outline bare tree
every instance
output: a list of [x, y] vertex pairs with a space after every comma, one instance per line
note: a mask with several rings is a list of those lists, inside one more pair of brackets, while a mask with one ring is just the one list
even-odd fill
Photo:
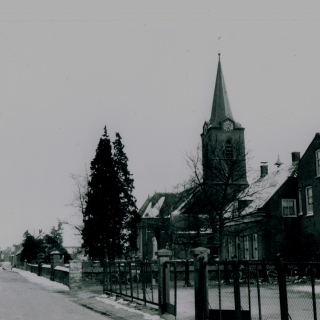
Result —
[[209, 155], [203, 154], [207, 158], [203, 160], [201, 154], [201, 150], [199, 146], [195, 155], [188, 155], [186, 160], [191, 172], [189, 179], [177, 186], [174, 193], [165, 193], [166, 202], [154, 205], [158, 215], [148, 218], [148, 228], [154, 228], [155, 234], [160, 233], [167, 239], [168, 246], [173, 250], [176, 257], [181, 251], [181, 256], [186, 256], [189, 248], [200, 246], [217, 247], [219, 258], [224, 260], [224, 240], [228, 237], [234, 238], [240, 236], [251, 234], [264, 233], [263, 229], [250, 221], [253, 215], [260, 215], [250, 205], [260, 201], [262, 204], [269, 188], [276, 185], [272, 175], [261, 179], [260, 175], [255, 178], [250, 186], [247, 181], [247, 162], [251, 161], [249, 152], [245, 152], [243, 144], [235, 141], [226, 148], [226, 144], [216, 143], [213, 153]]
[[[72, 207], [76, 209], [74, 214], [75, 218], [82, 221], [83, 216], [86, 206], [88, 186], [89, 179], [89, 175], [86, 168], [84, 175], [80, 175], [72, 174], [70, 176], [74, 182], [76, 187], [72, 201], [66, 205]], [[78, 236], [82, 234], [83, 227], [83, 223], [75, 223], [71, 220], [58, 220], [63, 224], [70, 226], [75, 231], [75, 235]]]
[[[226, 225], [229, 233], [239, 234], [245, 231], [249, 232], [249, 228], [253, 228], [253, 224], [240, 223], [244, 222], [243, 217], [239, 214], [245, 207], [249, 205], [253, 198], [258, 197], [268, 188], [272, 185], [273, 181], [267, 181], [258, 188], [248, 184], [247, 179], [246, 160], [250, 160], [250, 154], [244, 150], [244, 146], [241, 142], [233, 141], [226, 146], [226, 144], [217, 142], [210, 156], [205, 151], [201, 153], [205, 159], [200, 156], [200, 147], [198, 147], [196, 155], [187, 156], [187, 163], [192, 173], [188, 184], [194, 188], [194, 195], [185, 211], [192, 211], [203, 216], [202, 223], [202, 232], [210, 231], [212, 239], [211, 241], [216, 243], [218, 247], [218, 253], [220, 260], [224, 259], [223, 254], [223, 246], [225, 235]], [[230, 228], [232, 220], [233, 226]]]

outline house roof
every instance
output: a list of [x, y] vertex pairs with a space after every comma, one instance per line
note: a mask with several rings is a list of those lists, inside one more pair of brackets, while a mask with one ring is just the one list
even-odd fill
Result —
[[[297, 172], [298, 164], [280, 167], [275, 171], [268, 174], [264, 177], [258, 179], [254, 182], [239, 195], [239, 199], [244, 201], [248, 200], [248, 205], [242, 210], [241, 215], [252, 213], [263, 207], [283, 184], [288, 178], [297, 176]], [[231, 208], [228, 212], [231, 213]]]
[[161, 216], [164, 217], [169, 217], [172, 213], [177, 214], [181, 212], [187, 201], [192, 193], [192, 191], [195, 189], [191, 188], [185, 190], [181, 192], [173, 193], [161, 193], [155, 192], [153, 196], [148, 198], [143, 205], [139, 211], [140, 216], [143, 218], [156, 218]]
[[320, 138], [320, 133], [316, 133], [313, 139], [312, 140], [304, 153], [301, 158], [300, 161], [301, 163], [301, 161], [305, 156], [308, 152], [308, 151], [311, 147], [313, 144], [315, 140]]
[[[199, 196], [199, 188], [193, 188], [187, 189], [179, 193], [156, 193], [147, 199], [139, 211], [140, 216], [143, 218], [149, 218], [170, 217], [172, 223], [183, 226], [184, 220], [190, 212], [195, 213], [197, 210], [197, 215], [203, 216], [204, 218], [208, 209], [205, 204], [201, 200], [201, 196]], [[247, 215], [261, 211], [261, 210], [280, 187], [286, 182], [288, 178], [293, 178], [297, 176], [298, 163], [297, 165], [281, 166], [276, 170], [268, 174], [262, 178], [257, 179], [243, 191], [238, 195], [238, 202], [243, 201], [243, 207], [240, 212], [242, 216]], [[226, 210], [225, 215], [226, 218], [231, 217], [233, 212], [233, 204], [232, 202]]]
[[23, 249], [22, 247], [14, 254], [17, 255], [18, 255], [22, 253]]

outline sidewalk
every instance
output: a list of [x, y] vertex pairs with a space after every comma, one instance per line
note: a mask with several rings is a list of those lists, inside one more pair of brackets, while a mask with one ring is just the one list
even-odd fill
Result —
[[[13, 269], [13, 272], [16, 272], [30, 281], [46, 287], [54, 292], [63, 293], [71, 301], [96, 312], [110, 317], [115, 320], [139, 320], [143, 319], [150, 320], [175, 320], [174, 316], [166, 314], [159, 316], [157, 307], [150, 305], [144, 306], [143, 302], [134, 302], [115, 296], [108, 296], [103, 293], [102, 285], [83, 285], [82, 289], [70, 290], [66, 285], [51, 281], [43, 277], [39, 277], [33, 273], [19, 269]], [[177, 293], [178, 307], [178, 313], [177, 320], [194, 320], [194, 293], [193, 288], [179, 288]]]
[[[156, 320], [160, 319], [167, 320], [174, 320], [175, 317], [169, 314], [165, 314], [160, 317], [158, 313], [158, 309], [154, 306], [150, 305], [144, 306], [142, 302], [131, 302], [120, 297], [103, 295], [101, 286], [91, 286], [89, 287], [84, 287], [75, 291], [69, 291], [69, 295], [78, 303], [88, 308], [117, 319], [128, 319], [132, 320], [145, 319]], [[194, 320], [195, 317], [194, 312], [194, 289], [189, 287], [190, 288], [178, 288], [177, 297], [178, 314], [176, 318], [177, 320]]]
[[141, 303], [127, 301], [122, 298], [114, 296], [109, 296], [102, 294], [102, 290], [101, 286], [92, 286], [88, 287], [75, 290], [69, 290], [69, 296], [74, 302], [94, 311], [99, 313], [110, 317], [116, 320], [128, 320], [126, 319], [135, 320], [145, 319], [148, 320], [156, 320], [160, 319], [167, 320], [174, 320], [174, 316], [168, 315], [163, 315], [160, 317], [157, 309], [151, 306], [145, 306]]

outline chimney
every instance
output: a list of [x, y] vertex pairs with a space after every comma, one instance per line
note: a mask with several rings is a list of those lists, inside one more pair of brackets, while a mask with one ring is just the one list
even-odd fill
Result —
[[268, 173], [268, 166], [267, 162], [261, 162], [260, 169], [260, 178], [264, 178]]
[[292, 155], [292, 165], [295, 165], [299, 162], [300, 158], [300, 152], [293, 152], [291, 153]]

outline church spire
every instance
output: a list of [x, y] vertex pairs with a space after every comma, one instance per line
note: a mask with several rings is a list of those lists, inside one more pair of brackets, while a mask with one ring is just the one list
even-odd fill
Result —
[[226, 118], [230, 119], [234, 121], [228, 97], [225, 83], [223, 75], [222, 70], [220, 59], [220, 52], [219, 55], [219, 59], [216, 79], [215, 88], [212, 107], [210, 122], [212, 127], [219, 127], [221, 121], [225, 120]]

